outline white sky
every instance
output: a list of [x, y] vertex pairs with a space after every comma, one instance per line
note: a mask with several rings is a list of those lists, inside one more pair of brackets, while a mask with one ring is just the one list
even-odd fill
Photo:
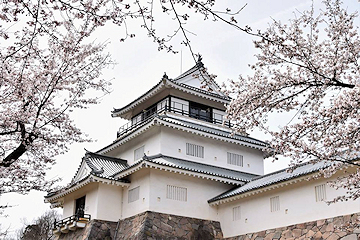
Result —
[[[123, 30], [109, 25], [96, 34], [96, 40], [102, 42], [106, 40], [110, 41], [108, 49], [118, 64], [114, 68], [104, 71], [104, 77], [112, 80], [112, 93], [104, 97], [99, 105], [93, 106], [86, 110], [74, 112], [73, 117], [77, 125], [96, 142], [81, 144], [73, 144], [68, 153], [57, 157], [57, 163], [48, 174], [48, 178], [57, 177], [63, 178], [63, 185], [67, 184], [74, 175], [85, 152], [84, 148], [92, 151], [96, 151], [115, 140], [117, 129], [127, 122], [118, 118], [111, 118], [110, 113], [113, 108], [120, 108], [147, 91], [159, 81], [165, 72], [171, 78], [175, 78], [180, 74], [181, 58], [180, 53], [175, 55], [170, 53], [157, 51], [157, 45], [148, 38], [144, 29], [139, 28], [140, 22], [128, 25], [129, 31], [137, 36], [122, 43], [118, 40], [122, 37]], [[210, 72], [218, 76], [216, 80], [220, 83], [229, 79], [237, 79], [239, 74], [246, 75], [249, 71], [247, 65], [255, 61], [254, 54], [256, 53], [252, 43], [253, 38], [221, 22], [203, 21], [201, 17], [191, 16], [186, 28], [197, 35], [189, 35], [194, 52], [203, 55], [203, 62]], [[293, 17], [294, 11], [308, 9], [311, 5], [311, 1], [295, 0], [288, 1], [274, 0], [254, 0], [249, 2], [245, 8], [236, 18], [241, 26], [248, 25], [254, 29], [265, 29], [272, 18], [284, 22]], [[0, 204], [8, 203], [15, 206], [7, 209], [5, 213], [10, 216], [0, 218], [2, 228], [10, 227], [9, 231], [14, 231], [22, 226], [22, 219], [25, 218], [30, 222], [48, 209], [50, 205], [43, 202], [43, 197], [46, 193], [32, 191], [29, 195], [7, 194], [0, 197]], [[182, 50], [182, 70], [185, 71], [194, 65], [188, 49], [179, 45], [178, 37], [172, 43], [178, 51]], [[245, 5], [246, 1], [232, 1], [218, 0], [219, 4], [216, 9], [223, 11], [228, 7], [235, 11]], [[265, 174], [286, 167], [288, 162], [284, 160], [273, 163], [269, 160], [265, 160]], [[155, 23], [159, 32], [173, 29], [172, 23], [165, 19], [158, 18]], [[359, 11], [359, 3], [355, 0], [346, 0], [343, 5], [348, 7], [349, 12]], [[263, 140], [268, 138], [261, 133], [253, 132], [251, 136]], [[278, 118], [271, 123], [275, 126], [279, 125]], [[320, 1], [315, 1], [315, 8], [319, 8]], [[356, 25], [360, 25], [359, 20]]]

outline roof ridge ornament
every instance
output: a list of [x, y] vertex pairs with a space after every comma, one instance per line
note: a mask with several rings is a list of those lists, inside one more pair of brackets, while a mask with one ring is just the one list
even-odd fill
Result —
[[202, 62], [202, 56], [199, 52], [197, 55], [198, 57], [198, 61], [197, 59], [196, 65], [199, 67], [203, 67], [204, 65]]
[[162, 78], [165, 79], [169, 79], [165, 71], [164, 74]]
[[94, 166], [95, 169], [92, 169], [91, 173], [98, 175], [98, 174], [102, 174], [104, 172], [103, 165], [100, 170]]

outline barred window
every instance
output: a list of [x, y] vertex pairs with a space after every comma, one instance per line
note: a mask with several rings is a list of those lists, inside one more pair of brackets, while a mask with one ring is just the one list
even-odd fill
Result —
[[204, 158], [204, 148], [203, 146], [187, 143], [186, 144], [186, 155], [195, 156], [195, 157]]
[[243, 167], [243, 156], [238, 154], [227, 152], [227, 163], [231, 165], [234, 165]]
[[140, 186], [139, 186], [137, 187], [136, 187], [132, 189], [131, 188], [128, 192], [128, 203], [134, 202], [135, 201], [139, 199], [139, 194]]
[[233, 221], [236, 221], [241, 219], [241, 207], [239, 206], [235, 207], [234, 207], [232, 211], [233, 215]]
[[274, 196], [276, 197], [271, 197], [270, 200], [270, 208], [271, 212], [275, 212], [280, 210], [280, 207], [279, 196]]
[[326, 199], [326, 185], [324, 184], [320, 184], [322, 185], [315, 186], [315, 194], [316, 202], [325, 201]]
[[169, 185], [167, 185], [167, 191], [166, 198], [169, 199], [181, 201], [187, 201], [187, 188], [175, 186]]
[[142, 146], [134, 150], [134, 161], [138, 160], [144, 156], [144, 146]]

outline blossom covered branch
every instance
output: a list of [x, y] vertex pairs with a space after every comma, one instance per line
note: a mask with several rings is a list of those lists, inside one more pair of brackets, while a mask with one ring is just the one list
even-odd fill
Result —
[[[255, 46], [260, 52], [257, 56], [257, 62], [251, 66], [255, 74], [247, 77], [240, 76], [239, 81], [232, 81], [226, 92], [235, 98], [228, 107], [228, 117], [236, 123], [236, 131], [243, 132], [255, 128], [259, 128], [272, 135], [271, 144], [275, 154], [286, 156], [292, 159], [291, 166], [295, 167], [305, 161], [332, 161], [332, 166], [322, 172], [328, 178], [343, 168], [345, 164], [357, 167], [360, 150], [360, 69], [359, 65], [360, 47], [359, 28], [353, 24], [358, 20], [358, 13], [349, 13], [341, 7], [341, 2], [326, 0], [324, 4], [325, 8], [316, 15], [314, 9], [301, 13], [287, 24], [283, 24], [275, 20], [265, 32], [259, 32], [260, 40], [254, 41]], [[280, 113], [288, 113], [291, 117], [287, 123], [278, 129], [271, 128], [268, 123], [269, 117], [275, 118]], [[336, 199], [341, 200], [349, 198], [355, 199], [360, 197], [357, 187], [352, 191], [348, 191], [348, 195]], [[347, 181], [341, 179], [336, 183], [341, 185], [345, 182], [359, 182], [358, 174], [349, 174]]]

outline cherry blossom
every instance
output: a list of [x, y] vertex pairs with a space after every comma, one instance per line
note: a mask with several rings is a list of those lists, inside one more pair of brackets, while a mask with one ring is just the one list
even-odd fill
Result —
[[[240, 76], [238, 81], [232, 81], [226, 92], [234, 97], [227, 110], [228, 118], [236, 122], [235, 131], [245, 132], [250, 129], [259, 128], [272, 136], [270, 143], [275, 157], [281, 155], [291, 158], [291, 166], [295, 167], [306, 161], [316, 162], [326, 160], [332, 161], [332, 166], [320, 172], [326, 177], [331, 177], [338, 171], [344, 171], [346, 165], [353, 166], [352, 171], [347, 170], [350, 175], [338, 179], [330, 184], [348, 189], [346, 196], [340, 196], [334, 201], [359, 198], [360, 177], [357, 160], [360, 152], [360, 70], [359, 66], [360, 48], [359, 28], [353, 24], [359, 21], [358, 13], [350, 13], [342, 7], [340, 1], [325, 0], [323, 9], [317, 12], [313, 7], [308, 11], [297, 13], [295, 17], [285, 24], [274, 20], [267, 30], [256, 34], [260, 39], [253, 42], [260, 53], [256, 55], [258, 61], [250, 67], [255, 71], [252, 76]], [[287, 125], [275, 129], [269, 126], [269, 117], [283, 116], [284, 112], [292, 116]]]

